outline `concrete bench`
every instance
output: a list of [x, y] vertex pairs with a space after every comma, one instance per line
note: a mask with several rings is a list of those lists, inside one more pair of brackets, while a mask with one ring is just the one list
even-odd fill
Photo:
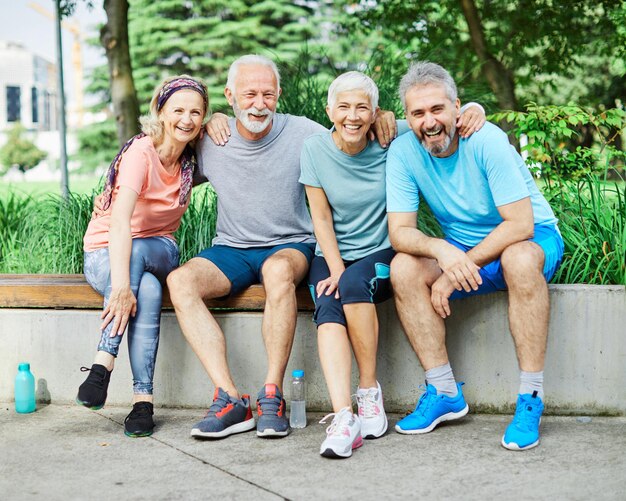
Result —
[[[38, 383], [40, 397], [58, 403], [72, 403], [84, 375], [78, 370], [81, 365], [90, 365], [99, 337], [101, 298], [92, 291], [81, 276], [58, 277], [0, 276], [0, 401], [9, 402], [13, 395], [13, 381], [19, 361], [29, 361]], [[545, 374], [547, 412], [553, 414], [626, 415], [626, 288], [619, 286], [550, 285], [551, 314]], [[486, 412], [511, 412], [519, 377], [513, 344], [508, 329], [506, 293], [501, 292], [452, 302], [452, 316], [446, 320], [448, 353], [458, 379], [466, 382], [464, 392], [472, 410]], [[241, 391], [255, 395], [261, 386], [267, 368], [265, 350], [261, 334], [263, 299], [262, 287], [249, 288], [234, 302], [209, 302], [210, 308], [237, 308], [213, 312], [226, 335], [228, 355], [232, 374]], [[167, 309], [163, 312], [159, 353], [155, 377], [155, 398], [158, 406], [205, 407], [210, 400], [213, 389], [201, 364], [184, 339], [173, 311]], [[402, 330], [392, 300], [378, 307], [380, 330], [378, 361], [378, 376], [385, 395], [385, 406], [390, 411], [404, 412], [413, 408], [420, 394], [418, 386], [424, 380], [423, 372]], [[330, 405], [317, 350], [317, 336], [311, 313], [312, 303], [306, 287], [298, 289], [298, 313], [295, 337], [288, 370], [301, 369], [306, 370], [308, 407], [313, 410], [329, 411]], [[121, 350], [109, 389], [108, 403], [126, 405], [130, 400], [132, 378], [125, 344]], [[357, 385], [356, 369], [353, 363], [353, 388]]]
[[[63, 309], [67, 308], [82, 309], [102, 309], [102, 296], [92, 289], [82, 274], [58, 275], [15, 274], [0, 274], [0, 308], [40, 308]], [[253, 285], [241, 293], [225, 299], [212, 299], [204, 301], [210, 309], [228, 309], [246, 311], [262, 311], [265, 303], [265, 293], [262, 285]], [[314, 305], [307, 286], [302, 285], [297, 290], [297, 298], [299, 311], [314, 311]], [[163, 309], [172, 309], [171, 301], [167, 290], [164, 290]]]

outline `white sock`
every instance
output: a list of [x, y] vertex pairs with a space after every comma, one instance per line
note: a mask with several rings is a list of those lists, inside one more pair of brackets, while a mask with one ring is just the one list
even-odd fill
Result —
[[519, 394], [532, 394], [536, 391], [539, 398], [543, 401], [544, 397], [543, 385], [544, 373], [543, 371], [536, 372], [532, 372], [520, 371], [520, 381]]
[[458, 389], [450, 364], [446, 363], [445, 365], [439, 366], [428, 370], [425, 374], [427, 384], [434, 386], [437, 390], [437, 394], [443, 394], [454, 398], [458, 393]]

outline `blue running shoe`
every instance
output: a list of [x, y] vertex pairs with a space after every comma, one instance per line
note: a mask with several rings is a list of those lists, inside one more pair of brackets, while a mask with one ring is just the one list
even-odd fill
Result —
[[258, 394], [257, 405], [258, 422], [257, 423], [257, 436], [262, 437], [283, 437], [289, 434], [290, 429], [289, 422], [286, 416], [286, 404], [276, 384], [265, 384]]
[[539, 427], [544, 406], [542, 401], [536, 391], [531, 394], [520, 394], [517, 401], [516, 410], [513, 420], [506, 430], [501, 442], [502, 446], [510, 450], [524, 450], [532, 448], [539, 444]]
[[235, 433], [245, 432], [253, 429], [255, 425], [255, 421], [250, 408], [250, 399], [248, 395], [242, 395], [241, 399], [237, 399], [230, 397], [228, 393], [221, 388], [216, 388], [213, 402], [204, 418], [199, 422], [195, 424], [191, 431], [191, 436], [198, 438], [223, 438]]
[[468, 413], [469, 408], [464, 398], [461, 387], [465, 383], [457, 383], [458, 394], [454, 397], [449, 397], [445, 395], [438, 395], [435, 387], [429, 384], [426, 386], [426, 391], [420, 398], [416, 407], [415, 411], [398, 422], [395, 427], [396, 431], [402, 434], [421, 434], [431, 432], [440, 422], [458, 419], [464, 416]]

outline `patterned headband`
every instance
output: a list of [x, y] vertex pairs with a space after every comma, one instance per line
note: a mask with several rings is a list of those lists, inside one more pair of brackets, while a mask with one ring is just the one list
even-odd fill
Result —
[[197, 81], [190, 78], [177, 78], [164, 85], [159, 93], [157, 101], [157, 112], [161, 110], [168, 99], [176, 92], [183, 89], [192, 89], [199, 93], [203, 99], [205, 111], [208, 109], [208, 98], [205, 87]]

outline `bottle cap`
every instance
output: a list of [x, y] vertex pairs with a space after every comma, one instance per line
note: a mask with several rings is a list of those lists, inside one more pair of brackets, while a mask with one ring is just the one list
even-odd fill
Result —
[[18, 366], [18, 370], [21, 371], [25, 371], [30, 370], [30, 363], [20, 363]]
[[305, 374], [303, 370], [294, 370], [292, 373], [292, 377], [298, 377], [300, 378], [304, 377]]

